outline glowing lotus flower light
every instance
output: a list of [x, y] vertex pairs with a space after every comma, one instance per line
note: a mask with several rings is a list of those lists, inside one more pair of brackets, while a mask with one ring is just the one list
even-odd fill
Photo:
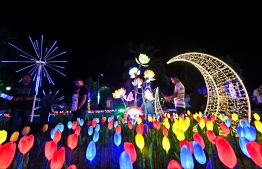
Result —
[[70, 134], [67, 139], [67, 146], [72, 150], [77, 146], [78, 142], [78, 135], [76, 134]]
[[[16, 142], [17, 141], [19, 136], [19, 133], [20, 132], [16, 131], [11, 135], [10, 140], [12, 142]], [[1, 136], [0, 135], [0, 137], [1, 137]]]
[[65, 149], [66, 148], [62, 147], [60, 149], [55, 151], [52, 158], [50, 165], [50, 167], [51, 169], [55, 169], [62, 168], [64, 164], [65, 160]]
[[71, 129], [72, 127], [72, 122], [70, 121], [68, 121], [67, 124], [68, 129]]
[[0, 146], [4, 141], [5, 143], [5, 141], [7, 138], [7, 132], [4, 130], [0, 130]]
[[236, 155], [233, 149], [226, 139], [220, 136], [217, 136], [215, 145], [216, 145], [218, 156], [221, 162], [225, 165], [230, 168], [234, 168], [237, 163], [237, 160]]
[[249, 155], [250, 155], [252, 160], [253, 160], [255, 164], [259, 166], [261, 169], [262, 167], [262, 154], [261, 156], [262, 146], [260, 144], [255, 141], [250, 141], [252, 142], [247, 143], [246, 147]]
[[114, 133], [114, 142], [116, 146], [119, 146], [121, 144], [122, 138], [121, 133], [117, 132], [119, 133]]
[[170, 148], [170, 144], [169, 140], [167, 136], [164, 136], [162, 140], [162, 146], [163, 148], [166, 152], [167, 155]]
[[48, 129], [48, 124], [45, 124], [42, 128], [42, 132], [46, 132]]
[[134, 78], [138, 75], [140, 75], [140, 70], [136, 67], [131, 67], [130, 69], [129, 67], [129, 72], [130, 78]]
[[53, 140], [54, 142], [58, 143], [60, 141], [62, 134], [63, 133], [59, 130], [57, 130], [54, 135]]
[[2, 145], [0, 145], [0, 164], [1, 168], [8, 168], [13, 160], [14, 157], [16, 152], [16, 143], [11, 142], [7, 142], [9, 143], [6, 143]]
[[259, 121], [260, 120], [260, 116], [256, 113], [253, 114], [254, 119]]
[[52, 158], [54, 153], [57, 149], [57, 145], [56, 142], [52, 141], [47, 141], [45, 144], [45, 152], [44, 150], [45, 156], [48, 160], [49, 162]]
[[198, 133], [194, 133], [193, 136], [194, 141], [198, 142], [201, 146], [203, 150], [204, 148], [205, 150], [205, 143], [202, 136]]
[[18, 146], [20, 152], [24, 154], [26, 154], [32, 147], [34, 143], [34, 137], [32, 134], [29, 136], [23, 136], [20, 140]]
[[220, 127], [222, 130], [226, 135], [230, 134], [230, 130], [228, 126], [224, 123], [222, 123], [221, 122]]
[[216, 144], [215, 143], [217, 137], [213, 131], [211, 130], [207, 130], [206, 133], [208, 139], [212, 144]]
[[192, 146], [193, 144], [193, 150], [195, 159], [201, 164], [202, 164], [202, 165], [206, 163], [206, 156], [204, 150], [203, 151], [202, 147], [198, 142], [194, 141], [193, 140]]
[[113, 98], [117, 99], [118, 98], [124, 97], [126, 92], [127, 91], [123, 88], [121, 88], [117, 90], [116, 89], [114, 93], [112, 93], [113, 97]]
[[167, 169], [183, 169], [179, 162], [178, 162], [175, 160], [170, 160], [168, 164]]
[[24, 136], [28, 134], [30, 130], [30, 126], [25, 126], [22, 131], [22, 135]]
[[142, 88], [143, 80], [142, 79], [138, 77], [139, 78], [135, 78], [132, 82], [132, 85], [137, 87], [138, 88]]
[[155, 73], [151, 70], [147, 70], [144, 72], [144, 76], [146, 83], [150, 83], [148, 82], [153, 81], [155, 80], [154, 75], [155, 77]]
[[250, 158], [251, 158], [251, 157], [248, 152], [247, 149], [246, 145], [250, 142], [249, 140], [243, 137], [240, 137], [239, 140], [239, 144], [240, 148], [245, 155]]
[[134, 163], [136, 161], [137, 157], [137, 155], [135, 147], [132, 142], [125, 142], [124, 145], [124, 149], [129, 155], [131, 159], [132, 163]]
[[146, 54], [140, 54], [138, 58], [139, 59], [135, 58], [135, 59], [138, 64], [142, 66], [146, 67], [149, 66], [145, 64], [149, 63], [150, 59]]
[[119, 159], [119, 165], [120, 169], [133, 169], [133, 167], [131, 159], [128, 153], [124, 151], [123, 151], [120, 156]]
[[256, 131], [255, 127], [251, 126], [249, 127], [243, 127], [243, 129], [244, 137], [248, 139], [249, 141], [253, 141], [256, 140]]
[[142, 134], [136, 134], [135, 138], [135, 142], [138, 148], [139, 147], [141, 151], [141, 153], [145, 145], [144, 138]]
[[238, 119], [238, 115], [235, 113], [234, 112], [231, 116], [231, 117], [233, 121], [237, 121]]
[[92, 161], [96, 155], [96, 147], [95, 142], [91, 140], [88, 145], [86, 151], [86, 158], [90, 161]]
[[180, 151], [180, 158], [182, 167], [186, 169], [194, 169], [194, 162], [193, 157], [189, 149], [185, 144], [184, 147], [183, 145]]
[[185, 145], [188, 147], [191, 153], [192, 154], [193, 154], [193, 150], [192, 141], [183, 140], [179, 142], [180, 146], [180, 149]]
[[99, 139], [99, 132], [97, 131], [96, 130], [93, 136], [93, 141], [96, 143]]

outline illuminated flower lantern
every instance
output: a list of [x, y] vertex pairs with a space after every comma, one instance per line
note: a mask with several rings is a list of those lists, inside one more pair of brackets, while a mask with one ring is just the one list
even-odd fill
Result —
[[95, 131], [93, 137], [93, 141], [96, 142], [99, 140], [99, 132], [97, 131]]
[[5, 141], [7, 137], [7, 132], [5, 130], [1, 130], [0, 133], [0, 146], [4, 141], [5, 143]]
[[67, 143], [68, 147], [72, 150], [77, 146], [78, 142], [78, 135], [76, 134], [70, 134], [67, 139]]
[[122, 140], [121, 133], [117, 132], [118, 133], [114, 133], [114, 142], [116, 146], [119, 146], [120, 145]]
[[141, 151], [141, 153], [143, 149], [145, 144], [144, 138], [142, 134], [136, 134], [135, 138], [135, 142], [138, 148], [139, 147]]
[[128, 153], [124, 151], [123, 151], [120, 156], [119, 161], [119, 163], [120, 169], [133, 169], [133, 167], [131, 159]]
[[225, 165], [230, 168], [234, 168], [237, 163], [237, 160], [236, 155], [233, 149], [226, 139], [220, 136], [217, 136], [215, 143], [217, 150], [218, 156], [221, 162]]
[[19, 136], [19, 132], [17, 131], [16, 131], [11, 135], [10, 140], [12, 142], [16, 142], [17, 141]]
[[162, 146], [166, 152], [167, 155], [170, 148], [170, 144], [169, 140], [167, 136], [164, 136], [162, 140]]
[[90, 126], [88, 128], [88, 134], [90, 137], [93, 133], [93, 128], [94, 127]]
[[49, 162], [52, 158], [54, 153], [57, 149], [57, 145], [55, 141], [47, 141], [45, 144], [45, 152], [44, 150], [45, 156], [48, 160]]
[[194, 141], [193, 142], [193, 150], [195, 159], [201, 164], [202, 164], [202, 165], [206, 163], [206, 157], [205, 153], [202, 148], [202, 147], [198, 142]]
[[246, 145], [250, 142], [249, 140], [244, 137], [240, 137], [239, 140], [239, 145], [242, 151], [247, 157], [251, 158], [251, 157], [248, 152], [247, 149]]
[[170, 160], [168, 164], [167, 169], [182, 169], [182, 166], [179, 164], [181, 163], [179, 163], [175, 160]]
[[185, 145], [183, 146], [182, 147], [180, 151], [180, 158], [182, 167], [186, 169], [193, 169], [194, 167], [194, 161], [191, 153], [189, 148]]
[[24, 154], [26, 154], [32, 147], [34, 143], [34, 136], [32, 135], [28, 136], [23, 136], [20, 140], [18, 146], [20, 152]]
[[16, 149], [16, 143], [10, 142], [7, 143], [2, 145], [0, 145], [0, 164], [1, 168], [8, 168], [11, 163], [12, 162], [15, 155]]
[[249, 143], [247, 143], [246, 147], [248, 152], [255, 164], [261, 168], [262, 168], [262, 146], [258, 143], [256, 141], [252, 141]]
[[141, 112], [143, 112], [141, 108], [137, 106], [132, 106], [128, 108], [127, 107], [125, 114], [131, 116], [129, 117], [134, 118], [136, 116], [138, 116], [144, 114]]
[[86, 158], [90, 161], [92, 161], [96, 155], [96, 147], [95, 142], [91, 140], [88, 145], [87, 149], [86, 150]]
[[62, 147], [60, 149], [55, 151], [52, 158], [50, 165], [50, 167], [51, 169], [55, 169], [62, 168], [64, 164], [65, 160], [65, 149], [66, 148]]
[[124, 150], [128, 153], [131, 158], [132, 163], [134, 163], [136, 161], [137, 157], [135, 146], [134, 147], [133, 143], [129, 142], [125, 142], [124, 145]]

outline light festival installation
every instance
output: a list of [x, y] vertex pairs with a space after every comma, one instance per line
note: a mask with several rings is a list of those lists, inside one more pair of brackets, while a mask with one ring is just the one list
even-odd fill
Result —
[[24, 54], [19, 55], [27, 60], [28, 58], [28, 61], [1, 61], [4, 63], [29, 63], [30, 65], [20, 69], [15, 72], [19, 72], [26, 69], [31, 68], [28, 72], [28, 74], [32, 75], [33, 79], [31, 80], [35, 81], [36, 79], [35, 89], [36, 95], [33, 101], [33, 103], [30, 122], [31, 121], [32, 123], [35, 109], [35, 104], [37, 99], [38, 91], [39, 87], [42, 86], [42, 80], [43, 76], [47, 78], [49, 83], [53, 85], [55, 85], [51, 77], [48, 72], [47, 67], [55, 71], [64, 76], [67, 76], [63, 73], [61, 72], [56, 68], [65, 69], [65, 67], [57, 65], [56, 63], [64, 63], [68, 61], [60, 60], [51, 60], [66, 53], [66, 51], [56, 54], [53, 53], [58, 49], [58, 46], [56, 46], [57, 42], [56, 40], [50, 48], [47, 47], [44, 51], [43, 46], [43, 34], [41, 37], [41, 41], [39, 42], [36, 40], [34, 43], [29, 35], [29, 38], [35, 52], [36, 56], [33, 56], [24, 51], [23, 50], [8, 42], [8, 44], [12, 46]]
[[228, 115], [235, 113], [242, 117], [247, 117], [250, 122], [251, 118], [251, 111], [250, 100], [246, 89], [242, 81], [235, 71], [223, 61], [213, 56], [207, 54], [194, 52], [192, 53], [186, 53], [178, 55], [167, 61], [167, 65], [168, 64], [178, 61], [182, 61], [190, 63], [196, 67], [201, 73], [204, 79], [206, 85], [207, 91], [207, 104], [204, 113], [209, 114], [213, 113], [217, 115], [224, 113]]

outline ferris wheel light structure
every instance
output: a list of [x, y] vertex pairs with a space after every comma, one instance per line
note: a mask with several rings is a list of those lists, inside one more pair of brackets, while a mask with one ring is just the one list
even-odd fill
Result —
[[66, 51], [56, 54], [54, 54], [57, 49], [58, 49], [57, 42], [56, 40], [51, 47], [43, 49], [43, 34], [39, 43], [37, 40], [33, 42], [30, 36], [29, 38], [35, 52], [36, 56], [33, 56], [24, 51], [23, 50], [8, 42], [8, 44], [12, 46], [24, 54], [19, 55], [25, 59], [29, 59], [26, 61], [1, 61], [4, 63], [28, 63], [31, 65], [21, 68], [15, 72], [19, 72], [23, 70], [31, 68], [28, 72], [28, 74], [32, 75], [34, 82], [36, 79], [35, 89], [36, 95], [33, 102], [33, 106], [31, 116], [31, 123], [33, 120], [34, 112], [35, 108], [36, 96], [37, 98], [39, 86], [42, 86], [42, 80], [43, 76], [47, 78], [49, 83], [53, 85], [55, 85], [49, 73], [48, 72], [47, 68], [49, 68], [55, 71], [64, 76], [67, 76], [56, 68], [65, 69], [65, 67], [57, 65], [57, 63], [64, 63], [68, 61], [62, 60], [51, 60], [66, 53]]

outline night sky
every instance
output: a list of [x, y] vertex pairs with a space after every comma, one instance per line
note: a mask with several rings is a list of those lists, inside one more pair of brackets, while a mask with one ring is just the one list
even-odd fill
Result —
[[[199, 5], [200, 7], [189, 5], [182, 6], [171, 4], [153, 4], [155, 7], [138, 4], [121, 4], [99, 5], [85, 3], [81, 4], [68, 3], [54, 4], [43, 1], [36, 4], [31, 3], [25, 4], [10, 3], [1, 8], [0, 27], [6, 27], [13, 33], [19, 36], [19, 42], [23, 43], [26, 52], [34, 55], [29, 39], [29, 35], [34, 40], [40, 40], [42, 34], [44, 38], [45, 47], [50, 47], [56, 40], [58, 45], [58, 52], [68, 52], [58, 58], [69, 62], [59, 65], [67, 67], [60, 71], [66, 74], [66, 78], [50, 70], [50, 75], [54, 78], [55, 86], [65, 92], [70, 90], [66, 90], [73, 86], [73, 77], [80, 76], [85, 79], [92, 77], [95, 81], [100, 73], [105, 74], [100, 79], [101, 83], [109, 83], [113, 84], [117, 87], [122, 85], [122, 74], [124, 70], [123, 64], [125, 60], [135, 58], [127, 52], [133, 46], [139, 46], [140, 44], [151, 45], [161, 49], [165, 62], [177, 55], [202, 49], [206, 51], [205, 53], [218, 57], [224, 57], [228, 55], [242, 68], [245, 79], [244, 83], [249, 91], [253, 91], [259, 84], [262, 80], [262, 62], [258, 60], [261, 59], [262, 15], [258, 5], [253, 4], [252, 9], [244, 4], [242, 8], [238, 7], [225, 5], [220, 7], [213, 5], [208, 6]], [[172, 67], [173, 64], [167, 66], [167, 75], [174, 73]]]

